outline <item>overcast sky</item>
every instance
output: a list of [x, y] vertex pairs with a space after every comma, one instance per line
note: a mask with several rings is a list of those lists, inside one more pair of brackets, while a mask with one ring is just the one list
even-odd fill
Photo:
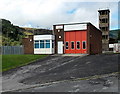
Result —
[[[104, 0], [104, 2], [100, 2], [97, 0], [0, 0], [0, 18], [3, 18], [9, 20], [15, 25], [26, 27], [30, 27], [47, 28], [52, 28], [53, 24], [63, 23], [82, 22], [90, 22], [97, 27], [98, 27], [98, 10], [101, 9], [110, 9], [110, 28], [113, 29], [117, 29], [118, 27], [118, 1], [112, 0]], [[93, 1], [97, 1], [98, 2], [93, 2]], [[115, 2], [112, 2], [113, 1]]]

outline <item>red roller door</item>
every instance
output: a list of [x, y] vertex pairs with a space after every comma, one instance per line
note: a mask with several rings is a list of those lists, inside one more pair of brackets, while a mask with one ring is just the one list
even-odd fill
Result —
[[68, 54], [73, 53], [84, 53], [82, 54], [86, 53], [87, 48], [86, 43], [87, 45], [86, 41], [87, 43], [86, 38], [87, 40], [86, 35], [87, 37], [86, 31], [65, 31], [65, 53], [70, 53]]

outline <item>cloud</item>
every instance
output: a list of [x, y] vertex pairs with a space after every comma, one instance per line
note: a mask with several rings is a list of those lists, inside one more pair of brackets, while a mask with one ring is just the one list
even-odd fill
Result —
[[115, 26], [118, 25], [117, 18], [117, 2], [84, 2], [79, 2], [79, 0], [78, 0], [75, 2], [69, 2], [66, 0], [13, 0], [15, 1], [7, 0], [1, 0], [0, 7], [0, 17], [3, 18], [10, 20], [13, 24], [21, 26], [35, 27], [46, 28], [51, 28], [53, 24], [63, 23], [76, 22], [90, 22], [96, 26], [98, 27], [98, 9], [107, 8], [107, 7], [110, 8], [111, 12], [111, 28], [117, 27]]

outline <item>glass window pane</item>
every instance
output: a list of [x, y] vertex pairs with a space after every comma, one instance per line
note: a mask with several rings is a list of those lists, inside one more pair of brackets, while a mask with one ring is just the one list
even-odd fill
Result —
[[71, 49], [74, 49], [74, 42], [71, 42]]
[[44, 42], [44, 40], [40, 40], [40, 42]]
[[68, 49], [68, 42], [66, 42], [66, 49]]
[[46, 40], [46, 42], [50, 42], [50, 40]]
[[80, 49], [80, 42], [77, 42], [77, 49]]
[[39, 43], [35, 43], [34, 47], [37, 48], [39, 48]]
[[46, 48], [50, 48], [50, 43], [46, 43]]
[[52, 48], [54, 48], [54, 40], [52, 40]]
[[37, 40], [35, 40], [35, 42], [40, 42]]
[[40, 48], [44, 48], [44, 43], [40, 43]]
[[87, 42], [83, 41], [83, 49], [86, 49], [86, 43]]

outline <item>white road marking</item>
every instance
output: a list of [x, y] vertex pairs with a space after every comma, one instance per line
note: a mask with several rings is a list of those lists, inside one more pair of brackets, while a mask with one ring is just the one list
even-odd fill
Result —
[[85, 63], [87, 64], [92, 63], [88, 61], [88, 62]]

